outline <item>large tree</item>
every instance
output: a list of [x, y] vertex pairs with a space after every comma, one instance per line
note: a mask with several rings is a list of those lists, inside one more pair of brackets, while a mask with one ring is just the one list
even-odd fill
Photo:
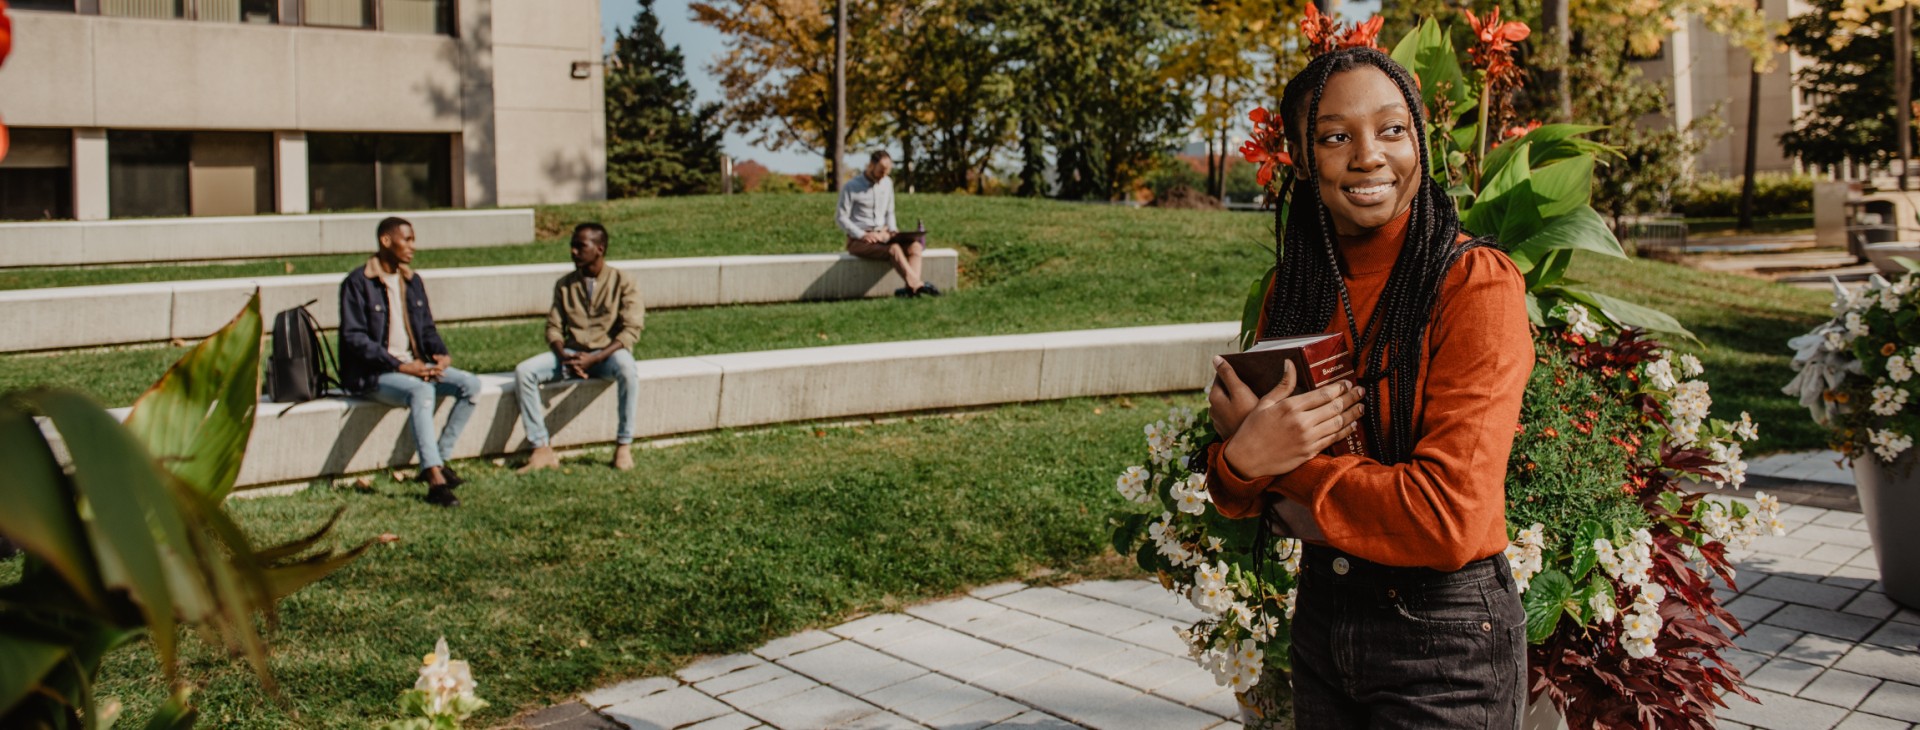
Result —
[[[1795, 73], [1795, 83], [1813, 104], [1796, 121], [1795, 128], [1780, 138], [1785, 150], [1808, 164], [1833, 168], [1849, 161], [1855, 164], [1883, 164], [1897, 157], [1898, 144], [1894, 103], [1893, 21], [1891, 12], [1864, 13], [1852, 18], [1850, 32], [1836, 33], [1831, 14], [1847, 12], [1843, 0], [1810, 0], [1814, 10], [1794, 18], [1783, 39], [1788, 46], [1813, 62]], [[1915, 83], [1915, 98], [1920, 98], [1920, 83]], [[1906, 59], [1910, 66], [1920, 57]]]
[[609, 192], [615, 197], [691, 194], [718, 192], [723, 129], [716, 121], [721, 108], [716, 102], [697, 106], [694, 91], [685, 77], [684, 57], [679, 47], [665, 44], [652, 0], [642, 0], [632, 27], [618, 34], [606, 64], [605, 90]]
[[888, 36], [900, 40], [902, 47], [888, 55], [894, 62], [894, 85], [883, 94], [886, 130], [901, 146], [902, 181], [918, 189], [934, 191], [983, 190], [994, 157], [1014, 142], [1016, 86], [1011, 75], [1012, 57], [998, 50], [1010, 42], [1010, 29], [995, 20], [998, 0], [949, 0], [919, 5], [897, 16]]
[[1246, 113], [1256, 106], [1275, 107], [1284, 84], [1310, 60], [1299, 38], [1298, 23], [1305, 5], [1289, 0], [1198, 0], [1191, 26], [1168, 56], [1165, 72], [1197, 102], [1191, 131], [1207, 143], [1206, 191], [1218, 198], [1226, 194], [1228, 165], [1236, 156], [1233, 136], [1245, 128]]

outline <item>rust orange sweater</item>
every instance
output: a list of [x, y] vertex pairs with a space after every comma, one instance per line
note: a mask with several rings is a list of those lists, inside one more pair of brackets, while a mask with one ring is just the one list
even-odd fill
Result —
[[[1228, 517], [1253, 517], [1261, 510], [1263, 492], [1271, 491], [1306, 506], [1323, 530], [1329, 545], [1361, 558], [1388, 565], [1429, 567], [1449, 572], [1506, 548], [1504, 477], [1524, 392], [1535, 360], [1521, 274], [1505, 253], [1487, 247], [1466, 252], [1446, 277], [1427, 338], [1416, 402], [1414, 450], [1406, 464], [1386, 465], [1365, 457], [1316, 455], [1289, 474], [1245, 478], [1226, 464], [1218, 445], [1210, 453], [1209, 488], [1218, 509]], [[1368, 236], [1340, 239], [1354, 315], [1364, 332], [1404, 241], [1407, 213]], [[1337, 308], [1325, 332], [1346, 331], [1346, 314]], [[1382, 409], [1389, 403], [1390, 384], [1384, 378], [1376, 384]], [[1387, 424], [1390, 413], [1380, 413], [1380, 423]]]

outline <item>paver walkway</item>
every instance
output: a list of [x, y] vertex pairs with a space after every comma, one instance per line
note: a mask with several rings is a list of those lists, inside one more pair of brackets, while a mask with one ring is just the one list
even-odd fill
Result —
[[[977, 589], [967, 595], [775, 640], [749, 653], [706, 659], [672, 676], [636, 680], [587, 694], [581, 702], [601, 711], [600, 726], [638, 730], [798, 728], [1239, 728], [1234, 697], [1188, 658], [1173, 629], [1198, 619], [1198, 611], [1151, 581], [1092, 581], [1054, 588], [1007, 583]], [[1720, 727], [1795, 730], [1909, 728], [1920, 719], [1920, 613], [1900, 608], [1883, 595], [1862, 516], [1851, 512], [1790, 503], [1780, 513], [1790, 535], [1764, 538], [1736, 556], [1740, 591], [1726, 597], [1728, 607], [1748, 628], [1729, 660], [1743, 671], [1759, 705], [1734, 698]], [[1845, 478], [1828, 453], [1756, 459], [1750, 472], [1781, 482]]]

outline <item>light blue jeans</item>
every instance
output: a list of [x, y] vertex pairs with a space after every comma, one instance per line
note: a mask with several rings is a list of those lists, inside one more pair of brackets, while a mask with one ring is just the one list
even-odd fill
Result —
[[[550, 351], [529, 358], [518, 364], [515, 370], [518, 402], [527, 439], [535, 447], [549, 446], [550, 435], [545, 425], [540, 390], [542, 384], [572, 378], [572, 374], [562, 369], [558, 357]], [[636, 362], [628, 349], [615, 350], [607, 359], [587, 369], [588, 374], [597, 378], [612, 378], [616, 381], [619, 405], [616, 443], [631, 444], [633, 424], [637, 412], [639, 379]]]
[[[394, 407], [409, 408], [411, 431], [416, 443], [421, 469], [444, 466], [444, 455], [451, 451], [474, 410], [481, 383], [472, 373], [449, 367], [435, 383], [395, 371], [378, 375], [376, 387], [364, 394], [370, 399]], [[447, 423], [436, 442], [433, 435], [436, 400], [441, 395], [455, 398]]]

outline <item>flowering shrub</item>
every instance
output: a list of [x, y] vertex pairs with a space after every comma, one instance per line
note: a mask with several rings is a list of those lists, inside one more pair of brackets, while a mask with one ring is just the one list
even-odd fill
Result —
[[443, 636], [437, 641], [434, 652], [424, 656], [414, 688], [401, 695], [400, 704], [408, 719], [386, 723], [381, 730], [453, 730], [474, 713], [489, 704], [474, 694], [475, 685], [467, 661], [452, 659], [446, 640]]
[[1915, 431], [1920, 431], [1920, 416], [1907, 407], [1920, 381], [1914, 378], [1920, 357], [1920, 282], [1910, 273], [1894, 284], [1877, 275], [1856, 292], [1835, 283], [1834, 318], [1788, 343], [1797, 352], [1792, 362], [1798, 373], [1785, 390], [1808, 408], [1815, 421], [1830, 428], [1833, 446], [1853, 458], [1872, 452], [1882, 463], [1891, 463], [1912, 448]]

